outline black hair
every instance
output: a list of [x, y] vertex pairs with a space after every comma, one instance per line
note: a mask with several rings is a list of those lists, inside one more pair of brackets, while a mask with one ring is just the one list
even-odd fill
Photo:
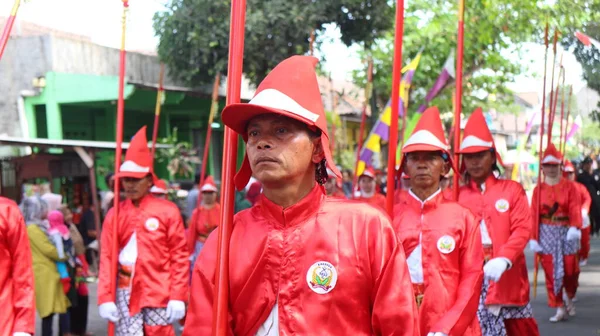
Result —
[[196, 173], [194, 176], [194, 184], [197, 185], [200, 183], [200, 179], [201, 177], [199, 173]]
[[113, 172], [109, 172], [105, 177], [105, 182], [107, 186], [110, 185], [110, 181], [114, 175], [114, 173]]

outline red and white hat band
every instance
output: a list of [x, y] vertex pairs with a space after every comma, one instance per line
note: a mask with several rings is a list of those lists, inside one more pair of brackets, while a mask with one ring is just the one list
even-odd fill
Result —
[[304, 118], [314, 123], [319, 119], [319, 115], [306, 109], [293, 99], [281, 92], [275, 89], [265, 89], [258, 93], [249, 103], [249, 104], [272, 108], [280, 109], [294, 114]]
[[213, 192], [217, 192], [217, 187], [210, 184], [206, 184], [201, 187], [201, 192], [207, 192], [205, 191]]
[[152, 186], [152, 188], [150, 190], [151, 193], [162, 194], [166, 194], [169, 192], [166, 190], [156, 186]]
[[563, 161], [562, 160], [552, 155], [548, 155], [544, 157], [542, 161], [542, 164], [559, 164]]
[[120, 172], [145, 173], [150, 173], [150, 167], [144, 167], [137, 164], [136, 162], [129, 160], [130, 161], [126, 161], [121, 165], [120, 170]]
[[465, 137], [462, 143], [461, 142], [460, 150], [463, 150], [470, 147], [487, 147], [492, 148], [493, 146], [493, 141], [487, 142], [475, 136], [471, 135], [470, 135], [466, 137]]
[[569, 165], [568, 166], [564, 166], [566, 167], [562, 170], [565, 172], [575, 172], [575, 170], [573, 166]]
[[442, 150], [448, 150], [447, 145], [438, 139], [434, 134], [427, 130], [420, 130], [411, 135], [411, 136], [406, 142], [403, 147], [404, 149], [408, 146], [413, 145], [423, 144], [430, 145], [438, 147]]

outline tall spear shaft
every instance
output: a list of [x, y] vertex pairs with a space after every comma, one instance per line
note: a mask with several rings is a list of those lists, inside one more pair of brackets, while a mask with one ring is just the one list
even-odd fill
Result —
[[152, 146], [151, 150], [152, 158], [156, 157], [155, 156], [157, 137], [160, 120], [160, 116], [162, 104], [162, 99], [164, 92], [164, 84], [165, 66], [162, 62], [160, 66], [159, 79], [159, 83], [155, 108], [155, 116], [153, 128], [152, 139]]
[[[548, 32], [549, 34], [549, 25], [547, 20], [546, 24], [544, 37], [545, 43], [544, 73], [543, 82], [543, 95], [541, 113], [539, 148], [539, 155], [538, 176], [537, 185], [538, 191], [536, 199], [537, 204], [537, 208], [534, 213], [535, 217], [536, 227], [539, 227], [540, 219], [540, 211], [539, 210], [541, 206], [541, 183], [542, 178], [541, 171], [541, 164], [543, 157], [543, 140], [545, 117], [546, 88], [547, 66], [549, 43]], [[535, 298], [537, 294], [537, 279], [539, 267], [539, 258], [537, 252], [534, 255], [534, 265], [533, 288], [533, 297]]]
[[[208, 121], [206, 134], [204, 146], [203, 158], [201, 164], [201, 171], [199, 183], [198, 190], [200, 190], [205, 178], [208, 156], [210, 149], [210, 145], [212, 137], [212, 124], [216, 113], [218, 109], [218, 92], [220, 84], [220, 72], [215, 77], [212, 94], [212, 98]], [[199, 206], [201, 202], [201, 197], [198, 197], [197, 206]]]
[[391, 120], [388, 147], [387, 191], [386, 198], [386, 210], [390, 217], [393, 218], [393, 213], [396, 176], [397, 175], [395, 170], [396, 164], [396, 156], [398, 140], [398, 124], [400, 96], [400, 87], [402, 63], [402, 53], [404, 22], [404, 0], [398, 0], [396, 6], [395, 23], [396, 21], [395, 34], [393, 68], [392, 96], [391, 109]]
[[[124, 94], [126, 67], [126, 53], [125, 46], [126, 38], [127, 16], [129, 5], [128, 0], [122, 0], [123, 4], [121, 38], [119, 76], [117, 110], [116, 135], [115, 172], [119, 171], [121, 164], [124, 121]], [[110, 270], [111, 278], [110, 277], [113, 302], [116, 302], [116, 295], [117, 275], [118, 267], [117, 262], [118, 250], [118, 235], [120, 196], [120, 183], [119, 174], [115, 174], [114, 187], [114, 191], [113, 210], [114, 214], [113, 219], [113, 233], [111, 251], [111, 255], [113, 256]], [[115, 324], [109, 321], [108, 331], [108, 335], [113, 336], [115, 332]]]
[[[462, 106], [463, 72], [464, 37], [464, 24], [465, 0], [459, 0], [458, 19], [457, 57], [456, 62], [456, 85], [455, 96], [454, 131], [454, 162], [459, 163], [459, 156], [458, 151], [460, 144], [460, 126]], [[459, 176], [458, 172], [455, 172], [453, 180], [453, 186], [454, 190], [453, 195], [454, 199], [458, 201], [459, 191]]]
[[[556, 29], [555, 32], [554, 36], [553, 49], [553, 61], [551, 81], [550, 89], [551, 87], [550, 100], [550, 104], [549, 123], [551, 119], [553, 106], [554, 106], [553, 101], [553, 93], [552, 91], [554, 87], [554, 82], [556, 65], [557, 47], [558, 33], [558, 29]], [[549, 125], [548, 130], [548, 137], [547, 141], [548, 145], [551, 143], [551, 129], [550, 125]], [[546, 100], [545, 93], [543, 99]], [[542, 138], [544, 133], [542, 133], [541, 132]]]
[[[229, 249], [234, 210], [234, 178], [237, 160], [237, 152], [238, 134], [228, 127], [225, 128], [222, 179], [222, 186], [220, 224], [218, 228], [218, 252], [217, 256], [214, 297], [216, 298], [214, 305], [213, 335], [226, 335], [228, 331], [229, 281]], [[229, 49], [227, 80], [227, 105], [240, 102], [242, 78], [246, 10], [246, 0], [232, 0], [231, 7]]]
[[7, 20], [4, 27], [3, 32], [0, 38], [0, 59], [2, 59], [3, 54], [9, 38], [17, 15], [18, 10], [20, 6], [21, 0], [15, 0], [14, 4], [11, 11], [10, 15]]

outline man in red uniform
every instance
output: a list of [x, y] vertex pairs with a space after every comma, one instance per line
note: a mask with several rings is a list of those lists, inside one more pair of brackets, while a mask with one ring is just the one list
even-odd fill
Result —
[[339, 198], [346, 199], [345, 195], [342, 190], [342, 184], [341, 179], [336, 176], [334, 172], [327, 168], [328, 178], [324, 185], [326, 193], [329, 196]]
[[189, 222], [188, 241], [187, 239], [188, 250], [190, 254], [190, 258], [192, 270], [198, 255], [202, 249], [210, 233], [217, 228], [220, 222], [220, 215], [221, 209], [220, 205], [217, 201], [217, 197], [218, 189], [211, 175], [204, 180], [200, 190], [202, 199], [202, 203], [193, 211], [192, 216]]
[[154, 196], [158, 198], [165, 199], [166, 201], [168, 193], [168, 189], [166, 181], [157, 179], [154, 184], [150, 190], [150, 193]]
[[[550, 322], [557, 322], [565, 319], [567, 311], [571, 316], [575, 314], [575, 308], [572, 300], [575, 295], [579, 270], [577, 256], [581, 235], [580, 229], [582, 225], [581, 210], [578, 194], [573, 183], [561, 177], [560, 166], [563, 158], [554, 145], [550, 144], [544, 153], [541, 164], [544, 175], [543, 183], [535, 187], [532, 199], [532, 212], [533, 216], [539, 216], [539, 227], [534, 217], [532, 237], [529, 244], [530, 249], [540, 254], [541, 263], [544, 270], [549, 306], [557, 308], [556, 314], [550, 318]], [[562, 296], [564, 287], [568, 298], [566, 306]], [[541, 191], [541, 206], [538, 205], [538, 195]]]
[[440, 181], [452, 165], [441, 122], [438, 109], [434, 106], [424, 112], [410, 137], [403, 146], [403, 154], [400, 170], [411, 176], [411, 186], [407, 196], [395, 207], [394, 228], [399, 237], [406, 254], [415, 299], [419, 307], [420, 332], [422, 336], [464, 336], [481, 335], [476, 316], [482, 280], [483, 249], [478, 225], [470, 211], [457, 203], [444, 197], [440, 185]]
[[581, 245], [579, 253], [579, 262], [580, 266], [586, 266], [590, 250], [590, 243], [591, 229], [589, 213], [592, 201], [591, 197], [585, 185], [576, 181], [576, 171], [574, 166], [570, 161], [566, 160], [563, 170], [564, 172], [564, 177], [573, 182], [578, 192], [580, 199], [582, 219], [582, 227], [581, 231], [582, 235], [581, 240]]
[[[340, 173], [332, 161], [325, 117], [315, 71], [316, 58], [305, 56], [292, 56], [275, 67], [259, 86], [253, 99], [247, 104], [236, 104], [226, 107], [222, 114], [223, 123], [244, 137], [246, 144], [246, 157], [234, 181], [238, 189], [243, 189], [251, 175], [263, 184], [263, 193], [254, 206], [235, 215], [229, 259], [229, 296], [230, 329], [227, 335], [417, 335], [416, 308], [410, 290], [410, 283], [404, 255], [386, 215], [370, 206], [327, 197], [322, 186], [327, 178], [327, 167], [340, 177]], [[183, 336], [212, 335], [215, 266], [217, 251], [217, 234], [213, 233], [207, 240], [194, 269], [189, 310]]]
[[479, 322], [484, 336], [537, 336], [539, 332], [529, 301], [529, 282], [525, 257], [523, 252], [531, 235], [531, 218], [529, 206], [525, 191], [521, 185], [514, 181], [498, 179], [494, 173], [502, 163], [481, 109], [477, 109], [470, 117], [465, 127], [463, 140], [460, 147], [462, 158], [461, 172], [465, 170], [465, 185], [460, 188], [459, 203], [469, 209], [475, 215], [480, 228], [485, 260], [484, 279], [478, 312]]
[[33, 273], [31, 252], [25, 223], [18, 206], [12, 201], [0, 196], [0, 301], [2, 305], [0, 312], [0, 335], [15, 336], [32, 336], [35, 331], [35, 301]]
[[[110, 210], [104, 222], [102, 234], [102, 245], [98, 291], [99, 312], [101, 317], [116, 323], [116, 336], [130, 336], [175, 335], [171, 324], [185, 315], [185, 301], [188, 295], [188, 253], [183, 225], [179, 211], [176, 205], [168, 201], [153, 197], [149, 192], [153, 184], [152, 161], [146, 138], [146, 127], [143, 127], [133, 138], [119, 173], [127, 199], [121, 203], [117, 220], [114, 219], [114, 209]], [[118, 263], [118, 279], [117, 288], [111, 288], [111, 276], [110, 271], [112, 263]], [[118, 240], [119, 254], [113, 256], [111, 247], [115, 236]], [[116, 302], [112, 300], [116, 290]]]
[[377, 191], [376, 178], [376, 173], [374, 169], [368, 166], [364, 171], [359, 177], [358, 181], [359, 189], [359, 196], [354, 199], [361, 201], [379, 208], [380, 209], [385, 210], [386, 206], [386, 200], [385, 196]]

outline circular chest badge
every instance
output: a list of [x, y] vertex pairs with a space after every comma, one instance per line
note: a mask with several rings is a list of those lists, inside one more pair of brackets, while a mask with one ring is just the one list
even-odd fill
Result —
[[443, 235], [445, 236], [440, 237], [438, 241], [437, 242], [437, 247], [440, 252], [444, 254], [448, 254], [454, 251], [456, 244], [454, 238], [448, 235]]
[[499, 212], [503, 213], [508, 211], [509, 209], [509, 204], [507, 200], [503, 199], [500, 199], [496, 201], [495, 206], [496, 210]]
[[312, 291], [318, 294], [326, 294], [330, 292], [335, 288], [337, 281], [337, 272], [335, 268], [331, 263], [324, 261], [320, 261], [315, 263], [311, 266], [307, 272], [306, 276], [306, 280], [309, 287]]
[[155, 218], [150, 218], [146, 220], [145, 224], [145, 228], [150, 231], [156, 231], [159, 227], [159, 221]]

